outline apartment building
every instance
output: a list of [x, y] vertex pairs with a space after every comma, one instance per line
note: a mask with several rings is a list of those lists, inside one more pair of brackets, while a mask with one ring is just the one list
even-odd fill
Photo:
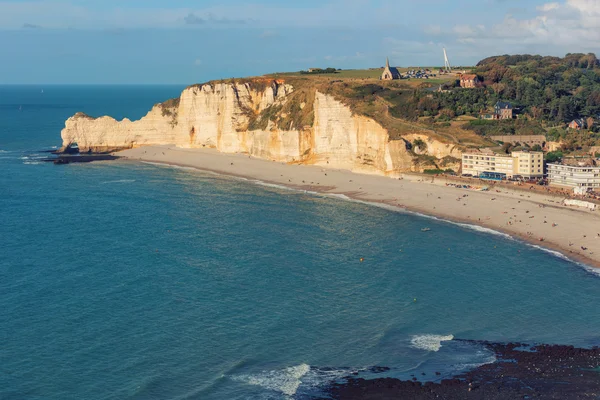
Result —
[[522, 176], [525, 178], [539, 178], [544, 176], [544, 163], [543, 152], [535, 152], [517, 151], [510, 154], [515, 161], [514, 164], [514, 174]]
[[557, 163], [547, 164], [549, 185], [571, 188], [578, 191], [593, 190], [600, 188], [600, 167], [596, 161], [592, 159], [584, 160], [570, 159], [566, 159], [561, 163]]
[[543, 177], [544, 173], [543, 152], [532, 152], [520, 151], [514, 152], [510, 155], [502, 154], [496, 154], [489, 150], [475, 152], [463, 153], [462, 158], [462, 173], [477, 176], [495, 176], [499, 178], [509, 178], [518, 175], [528, 179], [532, 178]]

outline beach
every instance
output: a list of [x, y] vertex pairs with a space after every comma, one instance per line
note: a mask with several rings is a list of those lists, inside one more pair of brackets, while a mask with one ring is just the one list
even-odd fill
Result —
[[[310, 191], [399, 208], [463, 224], [471, 228], [480, 227], [504, 233], [537, 246], [559, 252], [564, 256], [596, 268], [600, 268], [600, 212], [564, 206], [558, 197], [542, 193], [491, 187], [487, 192], [449, 186], [453, 183], [443, 178], [424, 175], [408, 174], [395, 178], [357, 173], [320, 166], [288, 164], [260, 159], [243, 154], [220, 153], [213, 149], [186, 149], [167, 146], [146, 146], [114, 153], [130, 160], [187, 167], [288, 187], [293, 189]], [[424, 220], [424, 230], [428, 226]]]

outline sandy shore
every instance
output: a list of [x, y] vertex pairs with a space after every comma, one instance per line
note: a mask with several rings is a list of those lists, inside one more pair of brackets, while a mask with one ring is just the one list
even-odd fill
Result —
[[151, 146], [122, 151], [117, 154], [128, 159], [192, 167], [222, 174], [253, 179], [300, 189], [331, 194], [342, 194], [357, 200], [382, 203], [454, 221], [467, 223], [504, 232], [543, 247], [556, 250], [569, 257], [594, 267], [600, 268], [600, 212], [562, 206], [559, 198], [539, 193], [531, 193], [518, 190], [503, 189], [484, 192], [446, 186], [445, 179], [416, 175], [407, 175], [400, 179], [371, 175], [353, 173], [349, 171], [326, 168], [318, 166], [293, 165], [254, 158], [241, 154], [224, 154], [212, 149], [183, 149], [170, 146]]

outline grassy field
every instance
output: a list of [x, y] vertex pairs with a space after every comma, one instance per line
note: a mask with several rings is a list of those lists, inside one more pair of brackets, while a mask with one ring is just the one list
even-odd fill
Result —
[[[266, 75], [266, 77], [277, 79], [291, 79], [302, 78], [317, 83], [333, 81], [361, 82], [365, 83], [370, 80], [373, 84], [376, 81], [381, 83], [380, 77], [382, 73], [382, 69], [358, 69], [354, 70], [342, 70], [329, 74], [302, 74], [298, 72], [277, 73]], [[436, 87], [442, 84], [449, 83], [457, 79], [457, 74], [441, 75], [427, 79], [419, 79], [415, 78], [387, 81], [389, 83], [399, 84], [408, 88], [427, 88]], [[399, 72], [403, 74], [410, 69], [407, 68], [398, 68]], [[433, 71], [437, 71], [437, 69], [430, 68]]]

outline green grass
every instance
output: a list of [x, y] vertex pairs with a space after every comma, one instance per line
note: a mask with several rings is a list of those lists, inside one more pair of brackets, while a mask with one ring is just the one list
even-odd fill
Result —
[[[302, 76], [308, 76], [325, 78], [332, 79], [330, 78], [341, 79], [375, 79], [379, 80], [382, 74], [383, 70], [382, 68], [375, 68], [373, 69], [355, 69], [339, 70], [335, 73], [327, 74], [317, 74], [311, 75], [307, 74]], [[435, 78], [425, 79], [410, 79], [410, 81], [427, 82], [434, 84], [438, 84], [448, 82], [449, 80], [456, 79], [456, 77], [450, 77], [445, 75], [443, 76], [436, 76]], [[295, 72], [287, 72], [275, 73], [267, 75], [266, 76], [277, 78], [279, 77], [284, 78], [284, 77], [301, 76], [300, 71]], [[422, 67], [423, 69], [428, 68], [436, 75], [440, 67]], [[397, 67], [398, 71], [404, 74], [410, 69]]]

